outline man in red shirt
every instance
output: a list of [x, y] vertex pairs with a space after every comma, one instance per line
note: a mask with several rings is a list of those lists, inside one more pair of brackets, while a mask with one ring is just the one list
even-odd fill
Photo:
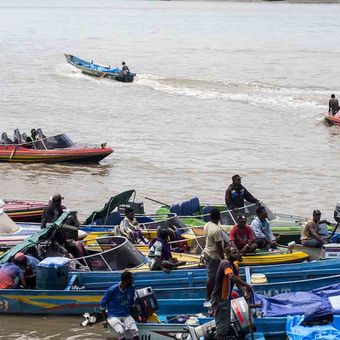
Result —
[[239, 215], [237, 218], [237, 224], [232, 227], [230, 231], [229, 236], [230, 242], [233, 247], [237, 248], [240, 253], [244, 255], [248, 252], [254, 252], [258, 246], [256, 242], [254, 233], [251, 227], [246, 224], [246, 217], [243, 215]]

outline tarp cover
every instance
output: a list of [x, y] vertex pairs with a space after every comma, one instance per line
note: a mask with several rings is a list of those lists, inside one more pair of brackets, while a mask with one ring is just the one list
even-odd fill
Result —
[[264, 316], [280, 317], [290, 315], [301, 315], [308, 311], [312, 309], [317, 309], [320, 313], [324, 314], [328, 314], [332, 312], [332, 307], [328, 299], [309, 292], [295, 292], [293, 293], [286, 293], [277, 295], [273, 297], [268, 297], [258, 294], [256, 296], [256, 302], [262, 303], [262, 311], [264, 312]]
[[27, 238], [22, 242], [13, 247], [6, 252], [0, 256], [0, 264], [4, 264], [13, 258], [17, 252], [24, 252], [31, 247], [51, 238], [57, 229], [62, 227], [65, 222], [71, 213], [69, 212], [64, 212], [57, 221], [45, 228]]
[[85, 225], [91, 224], [97, 219], [102, 218], [106, 218], [114, 209], [120, 205], [126, 204], [134, 193], [135, 193], [135, 190], [128, 190], [110, 198], [110, 199], [104, 206], [101, 210], [97, 211], [95, 211], [88, 217], [86, 219], [83, 223]]
[[319, 326], [305, 327], [300, 325], [304, 318], [303, 316], [293, 315], [295, 316], [288, 316], [286, 324], [286, 331], [287, 335], [290, 340], [313, 340], [317, 339], [328, 340], [336, 340], [340, 339], [340, 317], [335, 317], [332, 324]]

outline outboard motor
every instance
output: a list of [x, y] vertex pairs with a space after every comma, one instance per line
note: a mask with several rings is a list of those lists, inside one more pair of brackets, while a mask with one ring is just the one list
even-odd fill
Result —
[[[231, 336], [234, 336], [235, 339], [243, 339], [246, 334], [250, 332], [250, 321], [248, 316], [249, 314], [249, 308], [247, 303], [243, 296], [236, 299], [231, 300]], [[215, 319], [209, 322], [197, 327], [189, 327], [190, 336], [192, 340], [198, 340], [202, 337], [209, 339], [214, 339], [216, 334], [216, 330]]]
[[340, 202], [337, 202], [335, 207], [334, 214], [334, 218], [337, 223], [339, 223], [340, 221]]
[[119, 206], [118, 209], [119, 212], [124, 213], [126, 208], [128, 207], [133, 209], [135, 214], [140, 214], [145, 215], [144, 206], [143, 202], [132, 201], [128, 201], [126, 204], [122, 205]]
[[138, 315], [143, 319], [141, 320], [147, 320], [148, 316], [149, 317], [159, 309], [159, 305], [158, 304], [157, 299], [151, 287], [146, 287], [148, 288], [143, 288], [135, 290], [135, 303]]

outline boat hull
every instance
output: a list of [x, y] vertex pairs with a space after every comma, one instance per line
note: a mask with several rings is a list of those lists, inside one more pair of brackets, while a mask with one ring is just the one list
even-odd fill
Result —
[[39, 201], [27, 200], [5, 200], [5, 206], [2, 208], [7, 215], [15, 222], [41, 222], [41, 218], [43, 213], [44, 208], [46, 207], [48, 203]]
[[0, 146], [0, 162], [23, 163], [59, 163], [63, 162], [78, 163], [98, 163], [114, 151], [110, 148], [92, 148], [84, 149], [70, 148], [66, 149], [44, 150], [35, 150], [22, 147], [17, 147], [14, 145], [9, 146]]
[[[134, 73], [130, 73], [123, 76], [120, 71], [115, 72], [111, 71], [107, 68], [96, 64], [91, 63], [69, 54], [65, 54], [66, 61], [73, 66], [79, 69], [83, 74], [97, 78], [105, 78], [122, 82], [129, 83], [133, 82], [134, 78], [137, 75]], [[93, 67], [94, 66], [98, 69], [94, 69]], [[105, 72], [105, 68], [108, 72]]]
[[324, 115], [326, 122], [339, 126], [340, 126], [340, 117], [338, 116], [334, 116], [330, 114], [326, 113]]

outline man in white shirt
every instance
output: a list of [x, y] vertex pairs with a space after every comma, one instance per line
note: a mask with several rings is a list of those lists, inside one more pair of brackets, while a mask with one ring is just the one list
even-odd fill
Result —
[[220, 263], [223, 258], [224, 260], [224, 254], [223, 250], [224, 246], [224, 241], [223, 230], [219, 224], [220, 220], [220, 211], [217, 209], [212, 209], [210, 213], [210, 221], [204, 226], [205, 238], [205, 247], [203, 251], [203, 255], [206, 263], [207, 273], [207, 283], [206, 300], [203, 306], [209, 307], [210, 303], [211, 295], [214, 288], [215, 282], [215, 277]]

